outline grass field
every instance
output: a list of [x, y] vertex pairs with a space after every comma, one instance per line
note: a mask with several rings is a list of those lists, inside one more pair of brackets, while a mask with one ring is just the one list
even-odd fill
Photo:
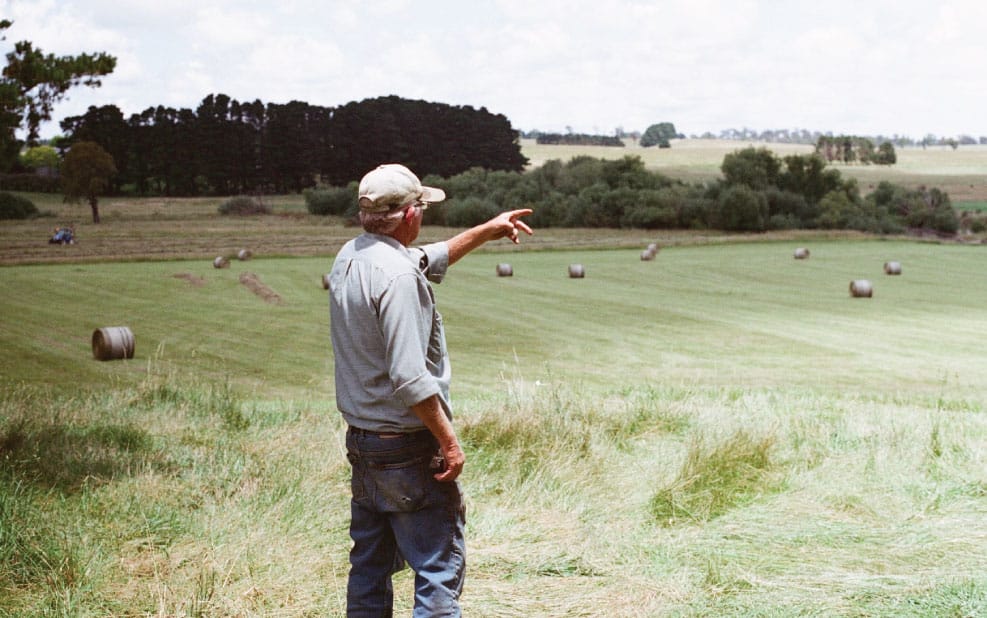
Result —
[[[986, 290], [977, 284], [983, 250], [980, 246], [876, 240], [814, 240], [809, 261], [791, 259], [799, 240], [665, 246], [653, 263], [638, 260], [639, 249], [484, 253], [468, 256], [436, 290], [453, 355], [457, 425], [467, 450], [470, 568], [463, 608], [475, 616], [725, 615], [970, 616], [987, 612], [987, 421], [983, 391]], [[19, 615], [342, 616], [346, 566], [348, 501], [340, 422], [333, 408], [325, 294], [319, 283], [327, 258], [256, 259], [219, 270], [200, 260], [2, 267], [0, 457], [0, 614]], [[137, 338], [135, 360], [92, 361], [88, 338], [96, 326], [128, 324]], [[243, 271], [253, 272], [283, 300], [267, 303], [237, 281]], [[846, 289], [854, 277], [873, 281], [874, 298], [853, 300]], [[407, 572], [398, 576], [398, 604], [407, 613], [411, 583]], [[890, 258], [902, 262], [902, 276], [884, 276], [881, 265]], [[496, 278], [495, 265], [510, 261], [514, 277]], [[583, 264], [586, 279], [567, 278], [570, 263]]]
[[[463, 605], [468, 616], [754, 616], [987, 616], [987, 419], [983, 244], [806, 232], [745, 235], [623, 230], [539, 230], [518, 249], [502, 242], [465, 257], [435, 289], [452, 352], [455, 422], [466, 451], [469, 567]], [[327, 300], [320, 281], [340, 244], [357, 232], [336, 220], [307, 216], [301, 196], [271, 196], [272, 217], [224, 218], [215, 213], [221, 199], [104, 200], [100, 226], [87, 223], [88, 208], [37, 195], [51, 217], [0, 226], [0, 616], [343, 616], [347, 567], [349, 498], [342, 423], [334, 406]], [[896, 169], [846, 168], [864, 182], [941, 185], [975, 210], [986, 202], [987, 149], [900, 150]], [[592, 149], [591, 156], [640, 154], [652, 169], [677, 170], [688, 180], [715, 177], [721, 157], [740, 143], [679, 143], [670, 150]], [[130, 326], [137, 342], [134, 360], [93, 361], [89, 337], [97, 327]], [[65, 248], [44, 243], [52, 225], [75, 222], [82, 242]], [[410, 613], [412, 576], [402, 571], [396, 582], [398, 615]], [[211, 259], [249, 247], [256, 258], [216, 270]], [[523, 145], [533, 162], [580, 153]], [[849, 281], [872, 280], [874, 298], [850, 298]], [[278, 297], [257, 295], [239, 280], [249, 272]], [[653, 263], [639, 260], [640, 249], [655, 240], [663, 247]], [[457, 230], [426, 227], [422, 240], [445, 238]], [[883, 275], [888, 260], [901, 261], [901, 276]], [[567, 266], [583, 264], [586, 278], [568, 279]], [[514, 277], [495, 277], [500, 262], [512, 264]], [[811, 249], [809, 260], [792, 259], [799, 245]]]
[[[263, 256], [331, 256], [354, 233], [336, 218], [308, 215], [302, 195], [268, 196], [264, 198], [275, 214], [267, 217], [219, 217], [217, 210], [225, 198], [105, 198], [99, 201], [103, 224], [93, 225], [88, 205], [64, 203], [59, 195], [27, 194], [47, 216], [27, 221], [5, 221], [0, 224], [0, 264], [61, 263], [130, 260], [212, 259], [221, 255], [234, 256], [241, 247]], [[987, 146], [964, 146], [954, 151], [949, 147], [898, 149], [899, 164], [892, 166], [837, 166], [843, 175], [857, 179], [864, 195], [883, 180], [911, 187], [937, 187], [947, 192], [957, 210], [984, 211], [987, 206]], [[807, 145], [759, 144], [721, 140], [679, 140], [670, 149], [642, 148], [632, 144], [625, 148], [546, 146], [524, 139], [521, 150], [535, 167], [552, 158], [564, 161], [580, 155], [611, 159], [631, 155], [640, 156], [648, 168], [690, 183], [716, 180], [724, 156], [748, 145], [769, 147], [780, 156], [812, 152]], [[543, 230], [528, 246], [538, 249], [573, 247], [637, 247], [651, 240], [652, 234], [629, 230]], [[73, 246], [47, 246], [53, 226], [73, 225], [81, 242]], [[693, 233], [662, 233], [662, 243], [694, 243]], [[423, 241], [444, 238], [455, 231], [425, 227]], [[718, 239], [723, 235], [713, 232], [698, 240]]]

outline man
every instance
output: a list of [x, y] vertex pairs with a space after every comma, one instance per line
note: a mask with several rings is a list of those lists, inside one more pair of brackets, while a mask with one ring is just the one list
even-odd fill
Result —
[[449, 398], [450, 368], [443, 327], [429, 282], [441, 282], [448, 267], [485, 242], [506, 237], [518, 244], [518, 229], [532, 235], [531, 227], [518, 219], [532, 212], [529, 208], [505, 212], [446, 241], [410, 248], [419, 233], [425, 208], [446, 198], [443, 190], [424, 186], [407, 167], [387, 163], [365, 175], [359, 185], [360, 217], [365, 233], [347, 242], [338, 254], [329, 275], [331, 339], [334, 353], [337, 406], [348, 426], [346, 438], [347, 456], [352, 466], [351, 534], [350, 570], [347, 595], [347, 616], [391, 616], [393, 596], [391, 576], [406, 561], [415, 572], [415, 616], [460, 616], [459, 600], [465, 569], [464, 508], [457, 480], [466, 460], [452, 425]]

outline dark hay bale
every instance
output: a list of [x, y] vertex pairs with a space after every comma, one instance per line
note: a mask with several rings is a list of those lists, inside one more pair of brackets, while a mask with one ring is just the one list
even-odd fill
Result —
[[889, 261], [884, 263], [884, 270], [885, 274], [890, 275], [901, 275], [901, 266], [899, 262], [895, 261]]
[[570, 264], [568, 268], [569, 278], [584, 278], [585, 274], [585, 270], [581, 264]]
[[135, 342], [133, 332], [125, 326], [105, 327], [96, 329], [92, 335], [92, 351], [94, 359], [102, 361], [133, 358], [135, 349]]
[[807, 248], [799, 248], [795, 249], [794, 254], [794, 259], [805, 259], [809, 258], [810, 252]]
[[497, 264], [496, 271], [497, 276], [502, 277], [511, 277], [513, 274], [513, 270], [511, 265], [506, 263]]
[[330, 286], [330, 273], [326, 273], [322, 275], [322, 286], [324, 290], [328, 290]]
[[873, 294], [873, 288], [870, 281], [861, 279], [862, 280], [854, 280], [850, 282], [849, 288], [851, 296], [856, 297], [863, 297], [870, 298]]

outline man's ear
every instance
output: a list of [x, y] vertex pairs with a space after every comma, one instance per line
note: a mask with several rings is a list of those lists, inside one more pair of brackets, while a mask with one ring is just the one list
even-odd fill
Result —
[[404, 216], [404, 220], [409, 223], [414, 219], [415, 215], [415, 207], [408, 207], [405, 211]]

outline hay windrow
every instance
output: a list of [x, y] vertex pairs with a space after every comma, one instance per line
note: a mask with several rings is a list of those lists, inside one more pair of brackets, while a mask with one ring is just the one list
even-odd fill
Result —
[[203, 287], [206, 283], [205, 279], [194, 274], [185, 272], [186, 273], [177, 273], [173, 275], [174, 278], [183, 279], [187, 281], [191, 286], [196, 287]]
[[283, 304], [283, 300], [281, 296], [262, 282], [256, 274], [249, 272], [244, 272], [239, 275], [239, 282], [245, 286], [258, 296], [267, 302], [273, 304]]

